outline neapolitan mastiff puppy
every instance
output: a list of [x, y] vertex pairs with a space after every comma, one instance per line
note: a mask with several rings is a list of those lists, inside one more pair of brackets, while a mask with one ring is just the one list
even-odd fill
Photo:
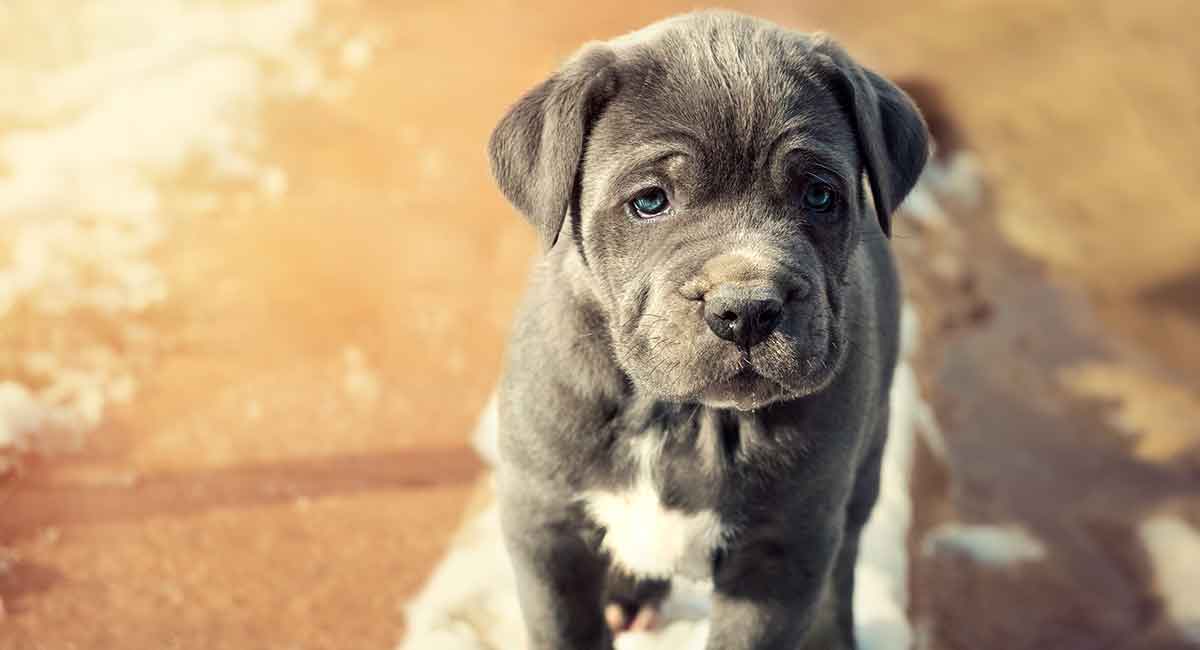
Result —
[[603, 608], [623, 595], [608, 589], [610, 570], [660, 581], [675, 575], [713, 581], [714, 597], [709, 650], [783, 650], [854, 647], [851, 603], [858, 538], [877, 497], [889, 388], [897, 355], [899, 291], [888, 243], [891, 213], [914, 185], [928, 156], [928, 133], [916, 106], [895, 85], [857, 64], [829, 38], [789, 31], [768, 22], [724, 11], [675, 17], [614, 41], [589, 44], [516, 103], [495, 129], [490, 144], [493, 172], [505, 196], [535, 225], [544, 248], [515, 324], [500, 390], [500, 501], [507, 548], [516, 571], [523, 614], [532, 650], [602, 650], [613, 645]]

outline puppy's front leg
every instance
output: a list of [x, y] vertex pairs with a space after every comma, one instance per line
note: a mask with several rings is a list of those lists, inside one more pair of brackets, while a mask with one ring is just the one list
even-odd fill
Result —
[[564, 500], [549, 498], [528, 486], [514, 486], [510, 484], [502, 488], [500, 502], [505, 542], [515, 571], [522, 613], [529, 640], [528, 650], [612, 650], [611, 631], [603, 618], [603, 595], [608, 562], [584, 536], [577, 507]]
[[[707, 650], [800, 650], [819, 622], [821, 602], [841, 539], [840, 523], [827, 522], [806, 534], [783, 543], [770, 539], [748, 540], [732, 549], [719, 562], [714, 575], [714, 606]], [[822, 650], [841, 650], [840, 639], [830, 639], [832, 644]]]

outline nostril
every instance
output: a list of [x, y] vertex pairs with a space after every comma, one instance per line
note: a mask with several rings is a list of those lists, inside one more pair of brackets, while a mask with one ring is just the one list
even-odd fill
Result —
[[813, 286], [811, 281], [805, 278], [801, 278], [794, 287], [789, 290], [785, 297], [785, 302], [804, 301], [808, 299], [812, 293]]
[[782, 314], [782, 311], [780, 307], [772, 305], [765, 308], [760, 312], [757, 322], [760, 327], [769, 327], [773, 325], [778, 321]]
[[738, 314], [730, 310], [726, 310], [719, 315], [719, 318], [723, 320], [728, 322], [732, 322], [737, 321], [739, 317]]

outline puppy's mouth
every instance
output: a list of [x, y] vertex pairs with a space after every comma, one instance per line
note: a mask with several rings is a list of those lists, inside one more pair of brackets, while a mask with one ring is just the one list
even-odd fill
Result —
[[788, 363], [781, 364], [766, 355], [743, 350], [738, 361], [727, 366], [728, 370], [719, 378], [706, 384], [696, 395], [697, 400], [709, 407], [730, 408], [746, 411], [762, 408], [775, 402], [798, 398], [816, 391], [825, 386], [832, 377], [838, 346], [836, 341], [832, 340], [818, 350], [796, 351], [788, 355]]
[[702, 390], [699, 401], [707, 406], [718, 408], [732, 408], [744, 411], [754, 410], [767, 405], [785, 396], [788, 391], [782, 385], [759, 372], [748, 360], [744, 360], [740, 369], [730, 376], [711, 383]]

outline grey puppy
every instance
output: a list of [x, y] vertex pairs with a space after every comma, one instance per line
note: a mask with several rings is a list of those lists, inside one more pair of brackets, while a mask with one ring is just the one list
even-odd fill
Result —
[[492, 134], [490, 149], [493, 172], [505, 196], [535, 225], [545, 249], [517, 318], [500, 391], [500, 503], [506, 540], [532, 650], [600, 650], [612, 647], [612, 633], [602, 615], [610, 566], [653, 579], [681, 575], [711, 581], [715, 591], [708, 650], [783, 650], [854, 647], [851, 603], [858, 538], [877, 497], [891, 380], [898, 351], [898, 283], [886, 238], [893, 209], [913, 186], [928, 156], [928, 133], [918, 110], [898, 87], [855, 63], [832, 41], [731, 12], [704, 12], [676, 17], [614, 41], [589, 44], [514, 105]]

